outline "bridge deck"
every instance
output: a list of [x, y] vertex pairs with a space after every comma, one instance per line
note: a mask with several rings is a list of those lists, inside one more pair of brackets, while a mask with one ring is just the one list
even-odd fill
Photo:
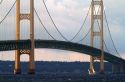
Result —
[[[101, 50], [85, 45], [81, 44], [74, 43], [62, 41], [46, 40], [35, 40], [35, 48], [46, 48], [57, 49], [66, 50], [73, 51], [86, 54], [90, 55], [95, 56], [95, 57], [100, 56], [101, 52]], [[7, 51], [11, 50], [24, 49], [30, 49], [30, 40], [22, 40], [18, 41], [14, 40], [9, 40], [11, 41], [0, 41], [0, 51]], [[105, 60], [110, 62], [113, 63], [117, 63], [121, 64], [125, 63], [125, 60], [121, 58], [115, 56], [109, 53], [105, 52], [104, 51]]]

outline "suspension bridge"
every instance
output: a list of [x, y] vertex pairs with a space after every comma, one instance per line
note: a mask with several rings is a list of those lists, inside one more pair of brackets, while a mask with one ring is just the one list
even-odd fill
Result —
[[[100, 60], [100, 68], [99, 72], [104, 74], [104, 61], [108, 61], [108, 62], [112, 63], [112, 68], [113, 72], [119, 72], [123, 73], [125, 70], [125, 64], [124, 66], [125, 61], [120, 55], [117, 50], [113, 40], [106, 15], [104, 8], [103, 0], [92, 0], [85, 17], [81, 25], [81, 26], [74, 35], [73, 37], [68, 36], [67, 38], [61, 31], [54, 20], [46, 4], [46, 1], [43, 0], [42, 3], [44, 7], [48, 19], [46, 20], [50, 20], [52, 25], [51, 24], [51, 29], [46, 26], [43, 21], [42, 16], [37, 10], [34, 5], [34, 0], [29, 0], [29, 8], [29, 12], [22, 12], [21, 8], [22, 9], [26, 7], [25, 5], [22, 5], [21, 0], [15, 0], [11, 5], [9, 11], [8, 8], [3, 8], [6, 12], [1, 18], [0, 23], [0, 52], [11, 51], [15, 50], [15, 61], [14, 74], [21, 74], [20, 57], [20, 55], [27, 54], [29, 55], [29, 74], [34, 74], [35, 72], [35, 68], [34, 51], [35, 47], [36, 49], [45, 48], [58, 49], [72, 51], [90, 55], [90, 66], [89, 70], [90, 74], [95, 74], [93, 64], [94, 64], [94, 60]], [[5, 0], [1, 0], [0, 4], [1, 6], [4, 1]], [[26, 24], [27, 19], [29, 21], [28, 23], [29, 25]], [[12, 18], [7, 18], [9, 17], [14, 17]], [[35, 20], [36, 21], [38, 22], [36, 24]], [[0, 10], [2, 13], [2, 9]], [[25, 22], [21, 21], [25, 20]], [[106, 41], [108, 38], [108, 42]]]

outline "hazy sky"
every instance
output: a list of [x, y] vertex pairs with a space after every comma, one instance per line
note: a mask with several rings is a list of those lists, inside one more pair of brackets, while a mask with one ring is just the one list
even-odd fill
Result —
[[[79, 29], [88, 10], [91, 0], [47, 0], [46, 4], [55, 22], [59, 29], [60, 31], [61, 29], [62, 34], [69, 39], [71, 39], [78, 30]], [[125, 5], [125, 1], [123, 0], [104, 0], [104, 6], [109, 24], [112, 36], [115, 43], [116, 47], [121, 55], [121, 56], [125, 57], [125, 42], [124, 44], [125, 38], [124, 39], [125, 34], [124, 32], [125, 30], [125, 21], [124, 23], [125, 17], [125, 11], [124, 9]], [[36, 59], [41, 60], [41, 59], [45, 61], [48, 60], [50, 61], [53, 60], [59, 61], [57, 60], [65, 61], [69, 60], [73, 61], [80, 61], [85, 60], [85, 61], [89, 59], [89, 57], [85, 56], [85, 55], [73, 52], [53, 50], [40, 49], [42, 50], [37, 50], [36, 55]], [[35, 2], [35, 7], [43, 22], [52, 35], [61, 40], [62, 40], [57, 31], [55, 31], [54, 27], [48, 16], [44, 6], [42, 2], [42, 0], [34, 0]], [[10, 39], [12, 38], [13, 40], [15, 37], [15, 33], [13, 28], [15, 28], [15, 6], [12, 10], [12, 11], [5, 21], [4, 22], [0, 27], [2, 27], [6, 26], [6, 28], [0, 28], [0, 30], [5, 30], [2, 32], [0, 31], [1, 33], [5, 32], [5, 40], [6, 38], [6, 37]], [[0, 6], [0, 22], [5, 15], [4, 13], [6, 13], [10, 8], [14, 2], [16, 0], [3, 0], [3, 2]], [[46, 32], [41, 32], [44, 34], [38, 34], [42, 31], [39, 30], [40, 24], [37, 18], [35, 18], [35, 25], [37, 38], [43, 37], [46, 39], [50, 37], [45, 37], [46, 34], [47, 36]], [[29, 12], [27, 11], [28, 1], [30, 0], [21, 0], [22, 6], [23, 6], [21, 12]], [[21, 33], [24, 35], [21, 35], [27, 37], [29, 36], [25, 36], [28, 32], [26, 21], [20, 23], [24, 24], [22, 30], [22, 31], [24, 30], [25, 31]], [[11, 57], [8, 58], [8, 55], [7, 55], [2, 59], [6, 59], [6, 58], [11, 60], [15, 58], [11, 56]], [[2, 52], [0, 54], [14, 54], [14, 52]], [[76, 40], [81, 38], [84, 34], [82, 35], [82, 31], [78, 38]], [[9, 27], [13, 27], [12, 29], [8, 29]], [[10, 30], [12, 34], [11, 35], [9, 34]], [[25, 57], [23, 57], [22, 60], [25, 60]], [[88, 18], [89, 20], [90, 18], [90, 14]], [[89, 28], [85, 28], [86, 30]], [[3, 34], [0, 35], [2, 37]], [[11, 38], [9, 37], [7, 36], [11, 36]], [[108, 40], [107, 43], [108, 44], [109, 44]], [[85, 32], [86, 34], [86, 31]]]

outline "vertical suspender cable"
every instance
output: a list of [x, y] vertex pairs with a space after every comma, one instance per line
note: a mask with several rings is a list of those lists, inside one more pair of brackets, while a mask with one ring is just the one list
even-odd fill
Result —
[[57, 26], [54, 22], [54, 20], [53, 20], [51, 15], [50, 14], [48, 9], [44, 1], [44, 0], [43, 1], [44, 5], [50, 18], [54, 26], [58, 32], [62, 37], [64, 40], [69, 41], [64, 35], [63, 37], [63, 35], [60, 31]]

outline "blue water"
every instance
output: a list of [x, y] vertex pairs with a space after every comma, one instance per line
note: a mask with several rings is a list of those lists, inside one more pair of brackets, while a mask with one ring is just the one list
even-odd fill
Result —
[[21, 75], [5, 74], [0, 75], [0, 82], [125, 82], [125, 74], [118, 74], [102, 75], [98, 75], [92, 76], [86, 75], [82, 74], [84, 75], [78, 74], [53, 74], [49, 73], [51, 74], [47, 73], [49, 74], [45, 74], [29, 75], [25, 74]]

